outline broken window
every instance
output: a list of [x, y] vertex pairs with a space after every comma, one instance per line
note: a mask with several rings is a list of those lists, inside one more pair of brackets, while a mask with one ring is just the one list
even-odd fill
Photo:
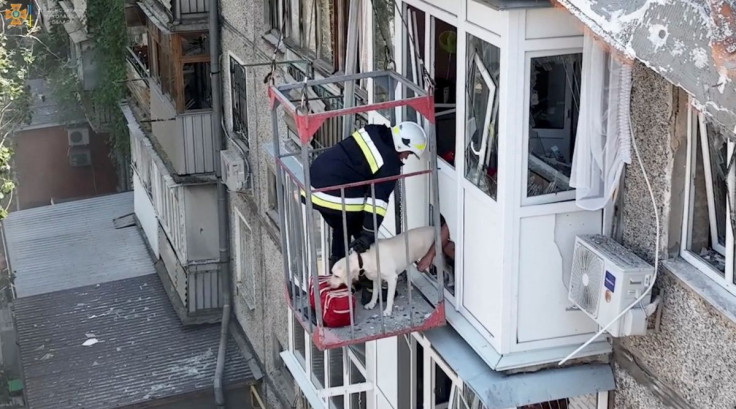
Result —
[[247, 136], [248, 132], [247, 123], [247, 108], [246, 77], [245, 68], [241, 65], [232, 57], [230, 57], [230, 77], [231, 95], [232, 117], [232, 128], [234, 133], [243, 140], [247, 142]]
[[729, 158], [734, 149], [734, 143], [727, 138], [724, 132], [712, 124], [701, 114], [691, 113], [692, 117], [690, 133], [689, 171], [688, 192], [685, 217], [687, 236], [683, 257], [694, 263], [713, 278], [720, 282], [725, 280], [727, 289], [733, 282], [733, 260], [729, 250], [734, 247], [729, 210], [729, 179], [733, 185], [734, 170], [728, 168]]
[[534, 202], [552, 202], [573, 199], [574, 195], [557, 195], [574, 189], [569, 185], [579, 108], [582, 61], [582, 53], [560, 55], [534, 57], [530, 59], [528, 159], [527, 197], [545, 197]]
[[498, 165], [498, 144], [500, 57], [500, 48], [472, 36], [468, 34], [467, 59], [466, 63], [467, 71], [466, 96], [467, 101], [465, 133], [465, 177], [485, 193], [495, 200], [497, 195]]

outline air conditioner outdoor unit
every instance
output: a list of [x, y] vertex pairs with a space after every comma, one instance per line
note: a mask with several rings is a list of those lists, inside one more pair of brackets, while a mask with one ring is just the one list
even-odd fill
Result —
[[[584, 235], [576, 237], [569, 287], [568, 298], [602, 327], [608, 324], [645, 292], [654, 276], [654, 268], [646, 262], [612, 239], [601, 235]], [[644, 309], [651, 301], [651, 294], [647, 294], [638, 305], [628, 311], [615, 323], [608, 328], [608, 332], [615, 337], [646, 334], [647, 318]]]
[[67, 130], [68, 134], [68, 145], [73, 147], [74, 146], [85, 146], [89, 144], [89, 129], [85, 127], [81, 128], [71, 128]]
[[221, 151], [221, 173], [223, 180], [229, 191], [240, 191], [244, 189], [246, 180], [245, 169], [245, 160], [240, 154], [232, 150], [229, 149]]
[[70, 152], [68, 157], [70, 165], [74, 167], [85, 167], [91, 165], [91, 152], [87, 149], [80, 149], [78, 150], [74, 150]]

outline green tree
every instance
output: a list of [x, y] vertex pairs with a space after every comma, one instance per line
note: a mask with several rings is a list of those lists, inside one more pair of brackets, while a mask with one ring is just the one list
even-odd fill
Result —
[[[0, 28], [0, 219], [5, 218], [11, 201], [15, 185], [12, 169], [12, 151], [9, 138], [18, 127], [30, 122], [30, 96], [26, 86], [30, 68], [34, 60], [34, 47], [38, 45], [34, 36], [35, 28], [29, 27], [26, 20], [22, 20], [20, 25], [11, 25], [12, 19], [3, 19]], [[10, 9], [10, 5], [7, 1], [3, 0], [0, 3], [0, 10]]]

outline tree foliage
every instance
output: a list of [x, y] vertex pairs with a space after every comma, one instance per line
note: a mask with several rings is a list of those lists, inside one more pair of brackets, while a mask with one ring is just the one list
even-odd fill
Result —
[[[88, 29], [95, 42], [98, 84], [88, 97], [95, 105], [110, 114], [109, 123], [111, 142], [114, 151], [117, 155], [117, 160], [121, 160], [127, 165], [130, 146], [127, 126], [119, 106], [125, 95], [126, 89], [125, 83], [126, 77], [126, 59], [127, 33], [125, 19], [124, 0], [98, 1], [88, 1], [86, 13]], [[126, 169], [125, 165], [119, 168]]]
[[[91, 54], [94, 61], [94, 69], [97, 83], [93, 90], [84, 90], [78, 76], [77, 67], [82, 62], [70, 60], [69, 37], [62, 25], [67, 21], [58, 18], [51, 22], [51, 30], [39, 34], [42, 43], [47, 46], [39, 55], [39, 62], [35, 65], [38, 71], [38, 75], [48, 79], [48, 83], [60, 108], [59, 115], [63, 118], [73, 118], [81, 106], [94, 126], [105, 128], [108, 133], [108, 142], [111, 147], [111, 159], [116, 162], [119, 170], [127, 169], [129, 158], [129, 144], [127, 124], [118, 106], [125, 96], [125, 57], [127, 38], [124, 14], [124, 0], [91, 0], [86, 3], [85, 18], [83, 22], [93, 42], [92, 48], [83, 51], [84, 55], [76, 58], [86, 58], [86, 54]], [[63, 15], [60, 9], [57, 14]]]
[[[12, 170], [12, 151], [9, 138], [18, 127], [30, 122], [30, 94], [27, 89], [26, 84], [31, 66], [34, 61], [34, 48], [37, 44], [34, 38], [35, 28], [29, 26], [24, 22], [19, 26], [9, 26], [9, 20], [3, 19], [0, 28], [0, 204], [0, 219], [6, 217], [15, 186]], [[0, 10], [9, 9], [9, 3], [4, 0], [0, 0]]]

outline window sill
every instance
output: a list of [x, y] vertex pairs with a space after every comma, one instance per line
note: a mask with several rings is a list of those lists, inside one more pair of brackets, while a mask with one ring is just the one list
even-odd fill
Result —
[[676, 279], [680, 281], [685, 288], [693, 292], [714, 308], [722, 315], [736, 324], [736, 297], [716, 282], [707, 276], [702, 272], [680, 257], [663, 261], [662, 265], [666, 271], [672, 274]]
[[272, 31], [262, 35], [261, 38], [268, 43], [271, 47], [276, 48], [278, 47], [278, 52], [282, 54], [286, 53], [286, 48], [284, 42], [282, 41], [279, 47], [279, 34]]

